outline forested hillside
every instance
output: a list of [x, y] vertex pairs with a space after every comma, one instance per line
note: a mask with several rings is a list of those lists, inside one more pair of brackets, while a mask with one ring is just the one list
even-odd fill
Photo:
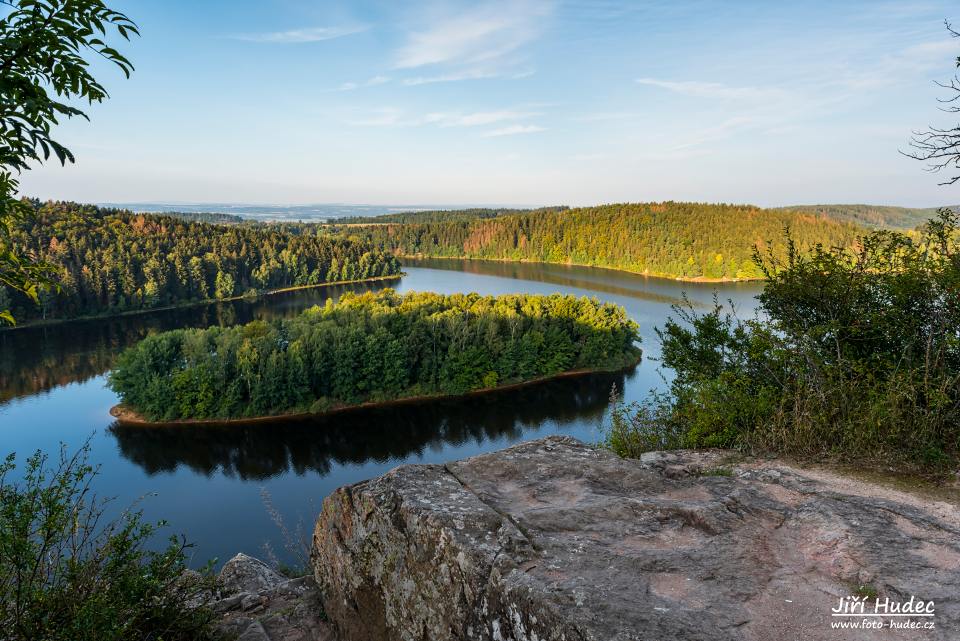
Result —
[[401, 212], [386, 214], [370, 217], [357, 216], [351, 217], [344, 217], [331, 221], [332, 224], [366, 224], [397, 223], [405, 224], [414, 223], [428, 223], [462, 221], [493, 218], [524, 213], [534, 213], [547, 211], [558, 212], [570, 209], [564, 206], [556, 206], [532, 209], [488, 208], [472, 208], [452, 210], [431, 210], [411, 212]]
[[401, 255], [417, 255], [569, 263], [620, 269], [652, 275], [690, 279], [748, 279], [762, 276], [751, 259], [755, 248], [766, 249], [769, 240], [775, 255], [786, 256], [784, 228], [789, 227], [793, 239], [800, 244], [851, 245], [863, 230], [852, 224], [805, 213], [761, 209], [750, 206], [665, 202], [657, 203], [603, 205], [557, 212], [543, 211], [487, 219], [432, 223], [359, 226], [339, 229], [341, 233], [373, 243], [375, 247]]
[[300, 236], [269, 226], [221, 225], [184, 221], [170, 216], [134, 214], [128, 211], [62, 202], [34, 203], [37, 215], [14, 229], [13, 241], [55, 266], [60, 292], [43, 293], [39, 308], [22, 295], [0, 287], [0, 310], [10, 306], [19, 322], [121, 312], [244, 294], [249, 291], [368, 278], [396, 274], [401, 270], [396, 257], [372, 249], [369, 245], [343, 239], [312, 235]]
[[808, 213], [827, 216], [839, 221], [848, 222], [875, 229], [889, 229], [914, 230], [936, 216], [938, 208], [912, 208], [856, 204], [836, 204], [832, 205], [804, 205], [779, 208], [780, 211], [790, 211]]
[[442, 295], [416, 292], [403, 295], [387, 290], [376, 294], [346, 295], [338, 303], [314, 308], [293, 319], [202, 330], [175, 330], [151, 336], [121, 354], [108, 382], [127, 406], [154, 420], [246, 417], [289, 413], [422, 395], [457, 394], [582, 368], [619, 368], [637, 360], [638, 328], [621, 307], [584, 297], [517, 295], [483, 297], [477, 294]]

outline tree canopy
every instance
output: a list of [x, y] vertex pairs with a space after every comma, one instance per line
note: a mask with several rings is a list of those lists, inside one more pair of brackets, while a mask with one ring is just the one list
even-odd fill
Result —
[[442, 295], [416, 292], [402, 295], [387, 289], [377, 294], [345, 295], [338, 303], [314, 308], [291, 320], [259, 321], [228, 328], [175, 330], [154, 335], [123, 352], [109, 376], [109, 384], [126, 405], [154, 420], [248, 417], [311, 411], [375, 401], [439, 394], [458, 394], [583, 368], [598, 369], [622, 367], [637, 359], [637, 325], [616, 305], [565, 295], [509, 295], [494, 297], [475, 294]]
[[604, 205], [560, 211], [539, 211], [482, 219], [469, 219], [444, 222], [358, 226], [339, 229], [340, 233], [368, 241], [379, 248], [396, 254], [567, 263], [612, 268], [650, 275], [691, 279], [749, 279], [763, 276], [751, 258], [756, 248], [766, 248], [768, 239], [777, 239], [771, 247], [779, 257], [785, 256], [786, 248], [781, 231], [787, 226], [798, 243], [851, 246], [861, 228], [811, 213], [760, 209], [753, 206], [666, 202]]
[[[11, 238], [16, 227], [32, 214], [32, 208], [17, 197], [19, 186], [18, 175], [33, 163], [46, 161], [52, 155], [63, 164], [75, 161], [72, 152], [54, 138], [53, 129], [63, 118], [88, 117], [76, 104], [101, 102], [108, 97], [105, 87], [92, 75], [85, 56], [96, 56], [114, 64], [128, 78], [133, 69], [132, 63], [106, 41], [114, 34], [126, 40], [139, 33], [136, 25], [124, 14], [110, 9], [100, 0], [2, 0], [7, 11], [0, 19], [0, 284], [19, 291], [36, 302], [41, 292], [53, 286], [51, 269], [23, 246], [15, 244]], [[12, 311], [0, 305], [0, 322], [14, 322]]]
[[0, 303], [24, 320], [65, 319], [81, 316], [104, 315], [189, 302], [223, 298], [277, 288], [367, 279], [401, 273], [397, 258], [361, 242], [315, 235], [298, 235], [270, 225], [220, 225], [187, 221], [169, 216], [136, 214], [126, 211], [65, 202], [30, 202], [31, 214], [11, 230], [14, 245], [25, 248], [49, 265], [61, 287], [57, 295], [42, 291], [36, 304], [21, 292], [0, 286]]

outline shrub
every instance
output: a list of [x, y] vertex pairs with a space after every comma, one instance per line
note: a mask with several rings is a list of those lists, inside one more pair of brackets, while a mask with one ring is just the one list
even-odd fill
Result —
[[[960, 254], [956, 252], [957, 216], [945, 209], [918, 234], [878, 231], [860, 239], [856, 250], [816, 246], [801, 252], [787, 235], [788, 253], [784, 263], [757, 252], [754, 261], [767, 278], [756, 319], [743, 321], [717, 303], [709, 313], [698, 314], [687, 304], [657, 332], [663, 345], [663, 364], [676, 372], [667, 402], [660, 399], [655, 418], [678, 434], [678, 444], [687, 447], [723, 446], [783, 453], [809, 458], [831, 458], [936, 472], [955, 464], [960, 446]], [[649, 410], [636, 417], [646, 434]]]
[[97, 471], [87, 463], [88, 446], [71, 457], [62, 449], [58, 463], [53, 464], [40, 451], [27, 459], [20, 480], [14, 481], [15, 459], [11, 454], [0, 467], [0, 629], [5, 639], [22, 640], [107, 641], [125, 639], [173, 641], [210, 638], [211, 612], [200, 605], [200, 597], [212, 584], [209, 565], [203, 573], [186, 573], [184, 539], [172, 536], [166, 549], [154, 552], [146, 547], [160, 525], [145, 524], [139, 511], [128, 511], [110, 522], [105, 517], [106, 502], [95, 497], [90, 488]]

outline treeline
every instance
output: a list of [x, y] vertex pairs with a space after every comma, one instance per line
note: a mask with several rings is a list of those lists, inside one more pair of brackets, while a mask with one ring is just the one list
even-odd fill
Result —
[[767, 239], [776, 239], [769, 248], [778, 259], [786, 256], [787, 247], [783, 239], [783, 229], [789, 226], [793, 238], [801, 245], [851, 246], [859, 230], [854, 224], [838, 222], [822, 216], [786, 211], [765, 210], [750, 206], [665, 202], [657, 203], [607, 205], [557, 212], [543, 211], [485, 219], [435, 223], [378, 225], [352, 227], [342, 232], [371, 243], [379, 249], [397, 254], [568, 263], [619, 269], [650, 275], [694, 279], [751, 279], [763, 276], [752, 259], [755, 248], [767, 252]]
[[852, 223], [866, 227], [877, 229], [915, 230], [937, 215], [938, 208], [913, 208], [859, 204], [833, 204], [831, 205], [805, 205], [780, 208], [781, 210], [816, 214], [829, 217], [839, 221]]
[[358, 216], [338, 218], [330, 221], [331, 225], [344, 224], [374, 224], [397, 223], [401, 224], [449, 222], [496, 218], [502, 216], [529, 213], [565, 211], [570, 208], [564, 206], [555, 206], [533, 209], [495, 208], [472, 208], [453, 210], [431, 210], [411, 212], [401, 212], [386, 214], [370, 217]]
[[633, 456], [645, 450], [681, 447], [723, 447], [781, 454], [818, 461], [836, 459], [862, 466], [867, 463], [888, 470], [896, 467], [954, 478], [960, 454], [960, 299], [957, 295], [960, 273], [958, 214], [944, 210], [917, 235], [881, 230], [862, 237], [855, 252], [824, 248], [792, 249], [784, 263], [761, 262], [768, 279], [759, 297], [759, 315], [744, 321], [719, 306], [704, 315], [684, 307], [657, 332], [662, 342], [662, 364], [675, 372], [668, 392], [647, 404], [616, 408], [609, 442], [619, 452]]
[[387, 289], [377, 294], [345, 295], [338, 303], [314, 308], [291, 320], [259, 321], [229, 328], [175, 330], [150, 336], [123, 353], [109, 376], [109, 385], [126, 405], [152, 420], [248, 417], [323, 410], [333, 407], [425, 395], [463, 393], [576, 369], [621, 367], [638, 357], [638, 328], [621, 307], [591, 299], [554, 294], [550, 296], [516, 295], [485, 297], [475, 294], [442, 295], [431, 293], [398, 294]]
[[228, 226], [186, 221], [163, 215], [146, 215], [67, 202], [34, 202], [36, 215], [14, 230], [13, 241], [53, 266], [61, 291], [42, 293], [39, 307], [21, 294], [0, 287], [0, 309], [11, 309], [18, 322], [116, 313], [194, 301], [222, 298], [276, 288], [363, 279], [400, 273], [398, 259], [361, 242], [326, 236], [297, 235], [275, 227], [238, 225]]

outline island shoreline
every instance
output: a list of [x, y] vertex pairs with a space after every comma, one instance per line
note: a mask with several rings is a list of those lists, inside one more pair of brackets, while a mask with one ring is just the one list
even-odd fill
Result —
[[446, 400], [463, 399], [514, 390], [560, 379], [580, 377], [594, 374], [628, 372], [633, 370], [642, 362], [642, 351], [637, 347], [637, 354], [631, 354], [628, 362], [607, 368], [577, 369], [500, 386], [479, 389], [459, 394], [433, 394], [404, 397], [382, 401], [369, 401], [359, 404], [334, 407], [320, 412], [300, 412], [250, 417], [230, 418], [181, 419], [153, 421], [145, 418], [134, 410], [126, 407], [121, 403], [112, 407], [109, 412], [121, 425], [149, 427], [171, 427], [186, 426], [207, 427], [230, 426], [247, 426], [287, 420], [302, 421], [367, 409], [374, 409], [402, 405], [411, 405]]
[[[441, 256], [421, 254], [394, 254], [398, 259], [419, 260], [459, 260], [498, 263], [508, 263], [555, 266], [583, 267], [623, 273], [650, 279], [698, 284], [723, 284], [746, 283], [758, 283], [765, 282], [765, 278], [718, 278], [673, 276], [657, 273], [648, 273], [621, 268], [570, 262], [546, 262], [527, 259], [491, 258], [481, 258], [465, 256]], [[408, 265], [415, 268], [415, 265]]]

